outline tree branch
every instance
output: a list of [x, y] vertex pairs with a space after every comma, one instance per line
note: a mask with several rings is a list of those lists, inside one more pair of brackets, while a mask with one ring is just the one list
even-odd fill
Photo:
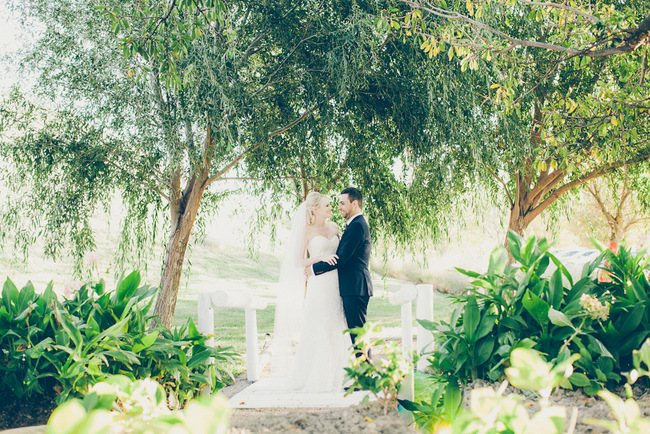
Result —
[[[252, 146], [243, 152], [217, 173], [209, 178], [206, 182], [206, 186], [217, 180], [234, 167], [244, 158], [249, 154], [263, 145], [265, 143], [261, 142]], [[314, 112], [318, 108], [319, 104], [315, 104], [314, 106], [307, 110], [299, 117], [290, 123], [268, 133], [268, 137], [269, 139], [286, 131], [298, 124]], [[328, 98], [326, 102], [328, 102], [335, 98], [336, 93]]]
[[105, 163], [111, 166], [124, 173], [134, 180], [137, 183], [149, 190], [151, 190], [158, 194], [164, 199], [170, 202], [170, 197], [164, 193], [161, 189], [161, 187], [166, 187], [170, 184], [166, 183], [161, 183], [157, 185], [152, 185], [144, 181], [138, 177], [114, 162], [110, 160], [104, 160]]
[[596, 57], [604, 57], [612, 55], [629, 53], [635, 50], [650, 37], [650, 16], [646, 17], [641, 23], [637, 29], [631, 30], [624, 30], [623, 33], [629, 33], [628, 37], [623, 39], [623, 43], [615, 47], [609, 47], [597, 50], [592, 47], [579, 49], [541, 42], [518, 39], [488, 25], [477, 21], [469, 17], [459, 13], [440, 8], [429, 3], [426, 6], [423, 2], [418, 3], [411, 0], [400, 0], [401, 2], [410, 6], [430, 13], [436, 16], [452, 21], [462, 21], [474, 27], [481, 29], [505, 39], [510, 44], [502, 52], [510, 50], [516, 47], [527, 47], [540, 48], [554, 51], [567, 53], [575, 56]]
[[612, 172], [613, 171], [623, 166], [638, 163], [650, 159], [650, 150], [646, 149], [645, 152], [639, 154], [635, 157], [629, 160], [619, 161], [603, 167], [595, 169], [591, 172], [564, 185], [553, 192], [536, 207], [531, 211], [530, 216], [531, 220], [538, 216], [544, 210], [562, 195], [568, 191], [591, 180]]
[[[506, 193], [508, 201], [509, 201], [511, 207], [514, 206], [514, 202], [511, 196], [506, 183], [504, 181], [498, 174], [490, 170], [488, 166], [485, 164], [485, 167], [488, 171], [498, 182], [502, 184]], [[484, 164], [482, 161], [481, 160], [481, 164]]]
[[600, 19], [593, 15], [587, 13], [576, 8], [571, 7], [563, 4], [559, 4], [550, 2], [537, 2], [526, 0], [518, 0], [522, 3], [527, 4], [531, 6], [535, 6], [548, 7], [566, 10], [574, 13], [582, 17], [595, 24], [602, 21]]

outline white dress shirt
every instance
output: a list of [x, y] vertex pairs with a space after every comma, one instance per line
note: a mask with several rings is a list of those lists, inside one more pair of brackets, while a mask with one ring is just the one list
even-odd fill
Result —
[[347, 224], [348, 225], [357, 217], [360, 215], [362, 215], [362, 212], [360, 212], [356, 214], [355, 215], [348, 219]]

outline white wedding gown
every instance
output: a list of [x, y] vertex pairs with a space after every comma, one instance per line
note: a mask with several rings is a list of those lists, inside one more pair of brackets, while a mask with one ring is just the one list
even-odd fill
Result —
[[[348, 365], [351, 343], [349, 334], [343, 334], [347, 327], [338, 285], [338, 274], [336, 270], [317, 276], [311, 276], [308, 280], [304, 305], [302, 333], [297, 349], [289, 379], [291, 389], [306, 392], [326, 392], [343, 390], [344, 368]], [[316, 257], [335, 254], [339, 241], [337, 237], [328, 238], [318, 235], [309, 242], [307, 249], [311, 257]]]

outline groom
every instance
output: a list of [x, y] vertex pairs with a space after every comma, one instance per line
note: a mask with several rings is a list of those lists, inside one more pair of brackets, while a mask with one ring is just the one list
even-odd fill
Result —
[[[357, 188], [349, 187], [341, 191], [338, 209], [343, 217], [347, 219], [347, 227], [342, 236], [337, 251], [338, 261], [334, 266], [322, 261], [314, 264], [305, 271], [308, 276], [312, 274], [319, 275], [338, 268], [339, 289], [347, 322], [348, 328], [360, 327], [365, 324], [369, 299], [373, 294], [373, 289], [368, 267], [371, 248], [371, 239], [368, 225], [362, 214], [363, 198], [361, 193]], [[351, 334], [352, 341], [354, 345], [355, 335]]]

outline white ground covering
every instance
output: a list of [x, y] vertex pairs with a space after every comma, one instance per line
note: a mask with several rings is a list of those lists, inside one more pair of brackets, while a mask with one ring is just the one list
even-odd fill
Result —
[[[262, 378], [230, 398], [229, 405], [233, 408], [341, 408], [348, 407], [359, 404], [368, 394], [368, 392], [355, 392], [345, 397], [343, 392], [315, 393], [309, 393], [286, 390], [276, 379]], [[375, 399], [369, 395], [369, 398]]]

